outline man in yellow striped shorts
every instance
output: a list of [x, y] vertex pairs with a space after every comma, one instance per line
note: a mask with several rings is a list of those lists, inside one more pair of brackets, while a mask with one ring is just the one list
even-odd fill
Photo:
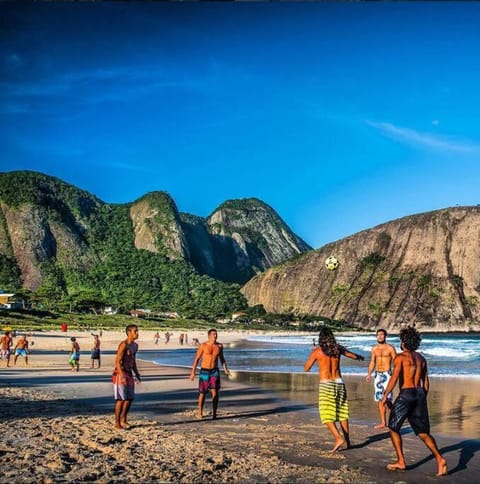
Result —
[[[342, 355], [352, 359], [363, 361], [364, 357], [349, 351], [344, 347], [337, 343], [331, 329], [327, 328], [321, 328], [319, 335], [319, 345], [311, 353], [309, 358], [305, 364], [304, 370], [308, 372], [316, 362], [319, 368], [319, 409], [321, 422], [325, 424], [335, 439], [335, 444], [332, 450], [334, 453], [344, 444], [348, 449], [350, 446], [349, 424], [348, 420], [349, 414], [347, 394], [345, 386], [341, 377], [340, 364], [340, 358]], [[343, 436], [342, 437], [335, 423], [339, 421]]]

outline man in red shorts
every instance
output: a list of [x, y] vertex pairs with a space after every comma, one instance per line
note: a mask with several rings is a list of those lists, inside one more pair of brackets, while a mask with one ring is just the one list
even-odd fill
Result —
[[134, 373], [138, 382], [140, 382], [140, 375], [137, 368], [136, 361], [136, 354], [138, 350], [138, 345], [136, 342], [139, 336], [138, 327], [133, 324], [126, 327], [127, 338], [120, 343], [117, 351], [115, 363], [115, 368], [112, 379], [114, 387], [115, 409], [115, 429], [128, 429], [130, 426], [127, 421], [127, 417], [131, 404], [135, 397], [135, 386]]

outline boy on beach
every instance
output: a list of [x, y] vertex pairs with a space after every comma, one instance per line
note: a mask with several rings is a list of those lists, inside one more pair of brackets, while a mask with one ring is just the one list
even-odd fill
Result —
[[196, 367], [201, 359], [201, 366], [199, 378], [198, 418], [203, 419], [203, 409], [206, 394], [210, 391], [212, 396], [212, 419], [216, 419], [219, 400], [220, 382], [220, 372], [218, 366], [219, 359], [224, 369], [225, 374], [230, 375], [223, 352], [223, 345], [217, 342], [218, 335], [216, 329], [211, 328], [208, 332], [208, 341], [200, 344], [193, 362], [190, 378], [193, 381], [195, 377]]
[[381, 422], [373, 428], [381, 429], [386, 428], [386, 415], [387, 407], [391, 408], [391, 403], [393, 395], [392, 393], [387, 394], [386, 404], [381, 403], [385, 394], [385, 390], [391, 377], [393, 361], [396, 355], [395, 348], [391, 345], [386, 343], [387, 332], [383, 329], [378, 329], [376, 333], [377, 339], [377, 344], [372, 347], [370, 361], [366, 378], [367, 383], [371, 381], [371, 375], [374, 371], [374, 399], [377, 403]]
[[10, 367], [11, 348], [13, 345], [13, 340], [11, 336], [10, 331], [6, 331], [2, 337], [0, 339], [0, 359], [2, 359], [6, 360], [6, 367]]
[[139, 338], [139, 333], [137, 325], [131, 324], [126, 327], [127, 338], [121, 342], [117, 350], [115, 363], [115, 367], [112, 378], [114, 390], [115, 406], [114, 410], [115, 416], [115, 429], [128, 429], [130, 426], [127, 421], [127, 417], [131, 404], [135, 397], [135, 381], [133, 373], [140, 384], [141, 379], [136, 364], [136, 354], [138, 350], [138, 345], [135, 341]]
[[102, 367], [101, 366], [100, 346], [101, 344], [99, 336], [95, 334], [93, 334], [94, 339], [93, 344], [93, 346], [91, 352], [91, 369], [94, 369], [94, 362], [97, 361], [98, 363], [98, 368]]
[[420, 345], [421, 337], [419, 333], [414, 327], [409, 326], [400, 330], [400, 337], [402, 353], [395, 357], [393, 374], [381, 403], [386, 403], [388, 395], [399, 381], [400, 392], [392, 407], [388, 425], [393, 445], [397, 455], [397, 461], [386, 466], [388, 470], [405, 470], [406, 466], [400, 429], [407, 418], [416, 435], [420, 438], [432, 453], [437, 463], [437, 476], [444, 476], [448, 474], [447, 463], [440, 453], [435, 440], [430, 434], [430, 425], [426, 398], [429, 388], [429, 380], [426, 360], [416, 351]]
[[18, 357], [19, 356], [23, 356], [25, 359], [25, 363], [27, 367], [28, 363], [28, 350], [29, 344], [27, 339], [27, 335], [24, 335], [16, 344], [14, 350], [15, 350], [14, 365], [15, 367]]
[[70, 339], [72, 344], [71, 349], [69, 355], [69, 360], [68, 362], [73, 372], [74, 371], [79, 371], [80, 348], [80, 347], [78, 342], [77, 342], [75, 337], [71, 337]]
[[[346, 445], [346, 449], [350, 448], [349, 425], [349, 411], [346, 388], [341, 376], [340, 363], [340, 358], [342, 355], [352, 359], [363, 361], [364, 357], [349, 351], [344, 347], [337, 343], [331, 329], [325, 327], [320, 329], [318, 345], [311, 353], [309, 358], [305, 364], [304, 371], [308, 372], [317, 361], [319, 369], [319, 410], [321, 422], [325, 424], [335, 439], [335, 444], [331, 452], [336, 452], [342, 445]], [[335, 422], [339, 422], [343, 433], [342, 438]]]

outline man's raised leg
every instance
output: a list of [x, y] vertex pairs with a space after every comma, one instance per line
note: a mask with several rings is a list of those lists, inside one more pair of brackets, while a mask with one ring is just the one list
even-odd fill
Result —
[[418, 436], [422, 440], [432, 453], [436, 460], [438, 468], [437, 476], [444, 476], [448, 474], [447, 462], [440, 453], [438, 447], [434, 438], [429, 434], [423, 433], [419, 433]]

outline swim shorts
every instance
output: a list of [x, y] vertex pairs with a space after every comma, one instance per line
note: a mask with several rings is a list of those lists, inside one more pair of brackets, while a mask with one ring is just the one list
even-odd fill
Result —
[[122, 379], [116, 370], [114, 371], [112, 377], [114, 397], [115, 400], [133, 400], [135, 397], [135, 383], [133, 375], [130, 373], [124, 373]]
[[[382, 372], [374, 371], [374, 400], [379, 403], [383, 398], [385, 394], [385, 391], [391, 377], [391, 372]], [[388, 396], [388, 400], [392, 400], [393, 394], [391, 391]]]
[[389, 420], [388, 427], [395, 432], [399, 433], [402, 426], [406, 418], [407, 418], [412, 428], [416, 435], [420, 433], [429, 433], [430, 429], [429, 418], [425, 391], [421, 388], [408, 388], [406, 389], [401, 389], [398, 396], [393, 404]]
[[28, 354], [26, 349], [18, 349], [18, 347], [15, 351], [15, 355], [18, 356], [22, 356], [27, 357]]
[[320, 418], [322, 423], [339, 422], [349, 419], [349, 409], [346, 388], [341, 378], [336, 380], [320, 382], [319, 385], [319, 408]]
[[207, 394], [211, 389], [220, 390], [220, 373], [218, 368], [211, 369], [205, 369], [201, 368], [199, 376], [199, 393], [203, 394]]
[[8, 349], [6, 350], [0, 350], [0, 359], [4, 359], [8, 360], [10, 357], [10, 350]]
[[92, 349], [91, 354], [91, 359], [95, 360], [99, 360], [100, 358], [100, 350], [98, 349]]

